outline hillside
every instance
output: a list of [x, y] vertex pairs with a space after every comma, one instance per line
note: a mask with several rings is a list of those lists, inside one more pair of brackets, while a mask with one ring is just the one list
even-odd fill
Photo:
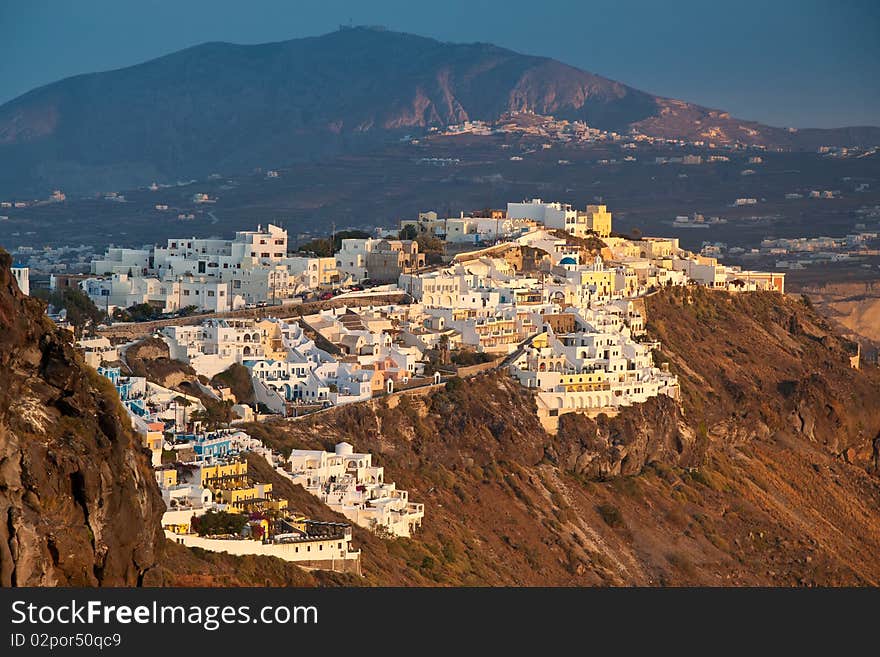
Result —
[[880, 141], [878, 128], [795, 133], [733, 118], [726, 113], [652, 95], [551, 59], [528, 56], [485, 43], [453, 44], [407, 34], [356, 27], [316, 37], [249, 46], [209, 42], [129, 68], [72, 77], [32, 91], [0, 107], [0, 163], [0, 192], [47, 191], [60, 186], [71, 192], [104, 191], [207, 176], [213, 172], [243, 172], [255, 167], [277, 166], [337, 153], [354, 153], [418, 129], [476, 119], [493, 120], [508, 111], [526, 111], [585, 121], [594, 127], [624, 131], [634, 126], [646, 134], [789, 146]]
[[[546, 435], [535, 420], [531, 395], [502, 373], [487, 374], [425, 397], [398, 396], [338, 409], [308, 419], [251, 426], [247, 429], [278, 448], [328, 448], [341, 439], [374, 453], [386, 476], [427, 506], [423, 529], [412, 540], [383, 541], [359, 532], [368, 584], [553, 585], [827, 585], [880, 583], [880, 566], [874, 557], [880, 545], [880, 487], [877, 477], [877, 448], [880, 444], [880, 373], [875, 367], [857, 372], [848, 367], [846, 343], [828, 332], [826, 323], [800, 302], [768, 294], [731, 295], [699, 290], [665, 291], [650, 298], [651, 331], [664, 342], [662, 355], [683, 378], [683, 412], [665, 398], [626, 410], [614, 420], [565, 415], [557, 438]], [[312, 514], [331, 513], [312, 500], [299, 498]]]
[[[65, 333], [51, 326], [39, 301], [22, 296], [12, 281], [9, 256], [0, 251], [0, 525], [0, 583], [4, 585], [203, 586], [456, 585], [880, 585], [880, 369], [849, 367], [850, 342], [836, 336], [812, 308], [798, 300], [764, 292], [734, 295], [697, 288], [671, 288], [647, 298], [650, 333], [662, 343], [656, 355], [681, 376], [682, 406], [662, 397], [625, 410], [615, 418], [564, 415], [557, 436], [546, 435], [536, 419], [532, 395], [503, 372], [488, 373], [423, 396], [394, 395], [296, 420], [247, 425], [246, 430], [277, 448], [329, 448], [342, 439], [374, 454], [387, 477], [427, 506], [423, 528], [411, 539], [382, 539], [356, 526], [355, 545], [362, 550], [364, 578], [302, 569], [274, 558], [246, 558], [187, 549], [164, 540], [158, 525], [163, 506], [144, 451], [139, 449], [111, 386], [83, 364]], [[320, 520], [341, 520], [339, 516], [274, 471], [260, 457], [248, 455], [250, 471], [290, 501], [290, 508]], [[150, 361], [148, 349], [136, 355]]]

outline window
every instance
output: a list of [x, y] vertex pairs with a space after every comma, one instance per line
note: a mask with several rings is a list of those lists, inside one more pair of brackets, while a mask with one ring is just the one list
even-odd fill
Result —
[[282, 239], [277, 239], [274, 241], [275, 245], [282, 245], [284, 244], [284, 240]]
[[207, 295], [208, 297], [212, 297], [216, 295], [215, 294], [213, 290], [208, 290]]
[[184, 290], [183, 291], [183, 295], [186, 296], [190, 296], [190, 290], [186, 289]]

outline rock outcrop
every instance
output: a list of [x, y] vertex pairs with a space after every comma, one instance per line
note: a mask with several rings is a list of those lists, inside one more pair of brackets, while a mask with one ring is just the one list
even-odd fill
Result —
[[578, 414], [566, 414], [561, 417], [559, 433], [547, 453], [553, 454], [561, 468], [595, 479], [639, 474], [649, 463], [658, 462], [684, 467], [697, 465], [702, 461], [708, 446], [684, 420], [677, 402], [666, 396], [661, 396], [630, 408], [620, 415], [612, 418], [602, 415], [594, 420]]
[[69, 334], [56, 328], [45, 316], [41, 302], [21, 294], [10, 272], [11, 257], [0, 249], [0, 586], [136, 586], [156, 563], [164, 540], [159, 522], [164, 506], [150, 467], [112, 386], [87, 366], [73, 348]]

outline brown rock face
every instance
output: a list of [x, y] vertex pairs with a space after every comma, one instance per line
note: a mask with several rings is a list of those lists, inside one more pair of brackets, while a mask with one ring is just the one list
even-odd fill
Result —
[[685, 467], [698, 465], [705, 455], [707, 444], [685, 421], [676, 401], [662, 395], [630, 408], [620, 415], [613, 418], [602, 416], [594, 420], [580, 414], [564, 414], [560, 420], [560, 429], [552, 446], [547, 450], [565, 469], [594, 479], [608, 477], [638, 475], [649, 463], [660, 462]]
[[21, 295], [10, 273], [11, 256], [0, 249], [0, 586], [133, 586], [141, 583], [144, 573], [156, 563], [163, 539], [158, 521], [164, 508], [145, 453], [141, 450], [112, 386], [83, 363], [66, 333], [55, 328], [45, 316], [39, 301]]

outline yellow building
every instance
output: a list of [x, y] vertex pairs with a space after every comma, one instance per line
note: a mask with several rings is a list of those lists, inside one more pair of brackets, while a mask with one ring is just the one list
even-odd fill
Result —
[[670, 258], [678, 252], [679, 248], [679, 242], [678, 238], [668, 238], [646, 237], [636, 243], [641, 247], [640, 256], [655, 259]]
[[143, 438], [143, 446], [153, 451], [162, 449], [164, 438], [164, 423], [149, 423], [147, 426], [147, 430]]
[[481, 349], [488, 351], [506, 349], [509, 345], [516, 344], [524, 338], [517, 329], [517, 322], [515, 318], [495, 317], [488, 317], [477, 322], [474, 327]]
[[584, 214], [586, 229], [591, 231], [600, 237], [607, 237], [611, 235], [612, 221], [612, 214], [608, 212], [605, 205], [588, 205]]
[[203, 466], [201, 470], [201, 485], [208, 488], [229, 489], [247, 486], [247, 464], [243, 461], [232, 461], [234, 462], [220, 464]]
[[228, 504], [239, 511], [272, 510], [280, 511], [287, 508], [287, 499], [272, 499], [272, 483], [256, 483], [250, 486], [217, 491], [217, 502]]
[[549, 346], [549, 338], [548, 333], [544, 332], [540, 332], [531, 341], [530, 345], [537, 349], [545, 348]]
[[282, 511], [287, 508], [288, 503], [287, 499], [273, 499], [273, 487], [271, 483], [251, 483], [248, 477], [248, 469], [246, 461], [235, 461], [227, 463], [207, 466], [203, 466], [201, 473], [202, 485], [210, 489], [214, 497], [214, 501], [220, 504], [226, 504], [238, 511], [254, 511], [267, 510]]
[[153, 471], [158, 485], [162, 488], [169, 488], [177, 485], [178, 481], [177, 472], [173, 467], [168, 467], [164, 468], [158, 468]]
[[261, 344], [264, 350], [265, 358], [282, 361], [287, 358], [288, 353], [284, 346], [280, 328], [279, 322], [266, 320], [256, 322], [255, 326], [259, 330], [261, 338]]
[[325, 286], [330, 286], [338, 283], [341, 277], [337, 267], [335, 256], [317, 258], [318, 262], [318, 272], [320, 285]]
[[283, 498], [279, 499], [270, 499], [264, 500], [262, 505], [264, 510], [270, 510], [278, 512], [286, 510], [288, 507], [288, 500]]
[[578, 374], [564, 375], [560, 376], [560, 386], [567, 392], [582, 392], [602, 390], [610, 390], [610, 385], [605, 372], [598, 371], [596, 372]]
[[582, 287], [591, 286], [595, 286], [596, 292], [599, 296], [609, 295], [614, 291], [616, 274], [615, 270], [609, 269], [593, 269], [578, 272], [580, 275], [580, 284]]

